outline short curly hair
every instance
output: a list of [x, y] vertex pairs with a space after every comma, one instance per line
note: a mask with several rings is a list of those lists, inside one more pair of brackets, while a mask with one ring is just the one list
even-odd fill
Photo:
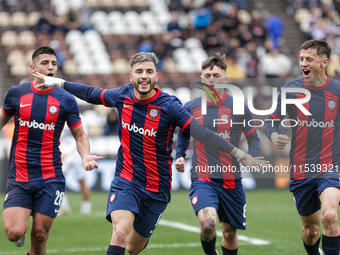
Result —
[[155, 53], [151, 52], [140, 52], [135, 54], [134, 54], [130, 61], [130, 63], [131, 69], [136, 63], [149, 62], [153, 62], [155, 66], [156, 67], [159, 61]]

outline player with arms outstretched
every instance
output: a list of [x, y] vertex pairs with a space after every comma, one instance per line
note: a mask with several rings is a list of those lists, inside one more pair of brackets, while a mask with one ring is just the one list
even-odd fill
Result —
[[[33, 223], [31, 235], [31, 246], [27, 255], [46, 254], [46, 244], [52, 223], [58, 212], [65, 189], [65, 179], [62, 173], [61, 165], [61, 154], [59, 150], [59, 140], [65, 121], [69, 126], [76, 141], [78, 151], [82, 158], [84, 169], [89, 170], [98, 167], [96, 160], [101, 158], [90, 154], [90, 148], [88, 139], [82, 127], [78, 106], [73, 96], [59, 88], [37, 88], [37, 77], [31, 82], [11, 87], [5, 96], [0, 113], [0, 130], [14, 115], [15, 127], [12, 143], [9, 163], [7, 188], [5, 198], [3, 216], [4, 227], [7, 238], [20, 246], [24, 245], [30, 214], [33, 218]], [[40, 47], [32, 54], [31, 72], [39, 72], [51, 77], [55, 76], [57, 71], [56, 51], [48, 47]]]
[[311, 96], [310, 100], [302, 105], [312, 115], [306, 115], [301, 107], [291, 104], [287, 106], [288, 115], [291, 120], [292, 132], [290, 160], [291, 177], [289, 187], [294, 196], [297, 209], [303, 224], [302, 237], [306, 251], [310, 255], [318, 255], [323, 253], [319, 248], [320, 238], [320, 220], [323, 226], [322, 235], [322, 247], [325, 255], [338, 255], [340, 247], [340, 231], [337, 212], [340, 200], [339, 166], [340, 158], [339, 124], [340, 116], [339, 100], [340, 94], [340, 82], [327, 77], [325, 72], [331, 53], [331, 48], [328, 43], [322, 40], [309, 40], [301, 45], [299, 59], [303, 77], [285, 83], [280, 90], [277, 109], [267, 118], [275, 121], [268, 121], [265, 125], [266, 134], [278, 149], [283, 149], [289, 141], [289, 137], [278, 132], [278, 125], [285, 116], [281, 114], [281, 100], [283, 88], [287, 89], [286, 99], [302, 99], [307, 96], [303, 93], [288, 92], [296, 88], [300, 88], [308, 90]]
[[202, 126], [196, 121], [191, 119], [190, 115], [182, 106], [178, 99], [163, 92], [155, 86], [159, 76], [156, 70], [158, 60], [155, 54], [150, 52], [141, 52], [134, 55], [130, 61], [131, 71], [129, 77], [132, 84], [124, 85], [118, 89], [104, 90], [70, 82], [38, 74], [34, 75], [42, 80], [42, 86], [60, 86], [80, 98], [94, 104], [102, 104], [109, 107], [117, 107], [120, 121], [119, 132], [121, 144], [118, 153], [118, 159], [116, 165], [115, 177], [111, 184], [107, 205], [107, 220], [111, 221], [113, 228], [111, 242], [106, 255], [123, 255], [126, 248], [130, 255], [138, 254], [145, 248], [150, 237], [162, 216], [167, 205], [170, 201], [172, 159], [171, 155], [174, 129], [178, 126], [187, 133], [191, 128], [191, 135], [197, 139], [214, 146], [218, 149], [235, 156], [237, 152], [240, 157], [246, 159], [249, 165], [256, 165], [267, 164], [267, 161], [253, 158], [236, 147]]

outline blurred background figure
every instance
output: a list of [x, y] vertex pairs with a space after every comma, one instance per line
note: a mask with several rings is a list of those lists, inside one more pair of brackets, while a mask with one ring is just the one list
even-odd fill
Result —
[[118, 118], [118, 114], [116, 110], [115, 109], [111, 109], [113, 110], [108, 114], [107, 119], [106, 125], [104, 127], [104, 135], [117, 135], [118, 133], [118, 125], [119, 127]]
[[[67, 178], [77, 178], [80, 188], [82, 195], [82, 201], [80, 207], [80, 213], [86, 215], [90, 215], [92, 211], [92, 205], [90, 200], [91, 196], [91, 189], [85, 184], [86, 171], [83, 166], [81, 159], [76, 149], [76, 143], [72, 139], [72, 135], [69, 128], [65, 127], [61, 137], [62, 142], [60, 146], [60, 149], [62, 153], [63, 167], [63, 171], [67, 182]], [[71, 212], [71, 207], [68, 200], [66, 193], [65, 193], [58, 215], [66, 214]], [[86, 119], [82, 117], [82, 121], [83, 127], [86, 133], [87, 133], [88, 128], [86, 123]]]
[[279, 52], [277, 49], [273, 48], [272, 50], [263, 56], [260, 60], [260, 64], [263, 72], [266, 78], [277, 78], [282, 77], [280, 78], [286, 77], [289, 73], [291, 69], [292, 65], [291, 60], [285, 55]]
[[271, 16], [267, 19], [265, 23], [265, 27], [269, 34], [269, 36], [273, 42], [274, 43], [274, 47], [275, 49], [279, 49], [280, 48], [279, 39], [283, 36], [284, 30], [284, 25], [282, 21], [278, 16], [271, 14]]

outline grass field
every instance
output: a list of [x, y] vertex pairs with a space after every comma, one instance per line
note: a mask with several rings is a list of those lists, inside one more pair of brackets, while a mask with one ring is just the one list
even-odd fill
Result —
[[[247, 190], [247, 231], [239, 231], [240, 236], [239, 254], [250, 255], [290, 255], [305, 254], [300, 235], [302, 225], [296, 211], [292, 197], [288, 190]], [[79, 213], [80, 197], [79, 193], [68, 192], [68, 197], [72, 206], [71, 214], [59, 216], [54, 222], [47, 245], [47, 254], [75, 255], [80, 254], [90, 255], [105, 254], [111, 237], [111, 224], [104, 218], [106, 206], [107, 192], [94, 192], [92, 197], [93, 209], [92, 215], [84, 216]], [[191, 231], [196, 231], [199, 226], [197, 218], [194, 214], [188, 197], [188, 191], [177, 191], [172, 193], [172, 200], [165, 212], [162, 220], [152, 236], [147, 249], [140, 254], [161, 255], [180, 254], [191, 255], [204, 254], [200, 244], [199, 234]], [[7, 240], [3, 229], [2, 214], [2, 201], [1, 203], [0, 255], [26, 254], [30, 243], [30, 237], [28, 237], [25, 245], [19, 248]], [[269, 242], [265, 245], [254, 245], [254, 238]], [[217, 248], [221, 255], [221, 237], [217, 237]], [[0, 194], [1, 202], [5, 194]], [[182, 225], [174, 223], [183, 223]]]

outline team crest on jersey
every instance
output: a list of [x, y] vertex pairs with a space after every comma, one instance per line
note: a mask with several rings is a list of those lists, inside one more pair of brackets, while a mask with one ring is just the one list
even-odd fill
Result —
[[229, 118], [228, 114], [222, 114], [220, 118], [224, 120], [228, 120]]
[[110, 201], [109, 199], [111, 205], [114, 201], [116, 197], [116, 192], [114, 193], [110, 196]]
[[327, 100], [327, 108], [331, 111], [333, 111], [336, 107], [337, 109], [337, 101], [333, 100]]
[[192, 205], [195, 206], [197, 205], [198, 199], [198, 195], [194, 196], [191, 200]]
[[49, 113], [53, 116], [57, 114], [59, 110], [59, 107], [55, 105], [49, 105], [48, 107]]
[[149, 115], [150, 119], [154, 120], [155, 119], [159, 116], [159, 114], [160, 110], [156, 108], [150, 108], [148, 115]]

